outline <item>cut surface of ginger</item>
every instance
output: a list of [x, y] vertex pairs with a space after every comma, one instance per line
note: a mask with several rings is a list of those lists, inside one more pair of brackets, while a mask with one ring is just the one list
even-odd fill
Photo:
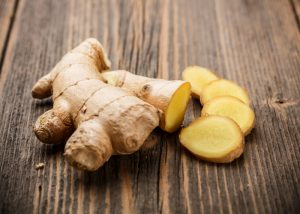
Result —
[[160, 79], [154, 79], [132, 74], [132, 73], [125, 71], [120, 70], [118, 71], [113, 71], [102, 73], [102, 76], [106, 81], [109, 84], [120, 87], [129, 91], [135, 94], [135, 96], [152, 105], [161, 111], [160, 118], [160, 128], [165, 131], [171, 133], [177, 130], [180, 126], [184, 118], [185, 113], [188, 102], [190, 97], [191, 91], [191, 84], [186, 81], [179, 81], [181, 80], [172, 81]]
[[188, 100], [189, 102], [191, 87], [190, 85], [187, 81], [186, 83], [181, 85], [176, 91], [173, 95], [172, 97], [165, 113], [165, 130], [168, 132], [173, 132], [178, 129], [182, 122], [183, 121], [187, 106]]
[[231, 81], [223, 79], [219, 79], [221, 80], [216, 80], [208, 84], [202, 91], [200, 98], [200, 100], [202, 104], [203, 105], [210, 100], [217, 97], [224, 96], [232, 96], [237, 98], [244, 102], [244, 103], [248, 105], [250, 104], [250, 100], [248, 95], [246, 91], [238, 85], [235, 83]]
[[239, 126], [244, 134], [245, 135], [249, 134], [253, 127], [254, 127], [255, 119], [255, 115], [253, 110], [247, 105], [238, 99], [234, 97], [229, 96], [226, 96], [222, 97], [218, 97], [211, 100], [204, 104], [203, 108], [201, 112], [201, 116], [204, 116], [215, 115], [228, 117], [235, 121]]
[[201, 159], [206, 160], [212, 162], [221, 163], [225, 163], [230, 162], [239, 157], [243, 153], [244, 147], [244, 137], [238, 125], [232, 120], [226, 117], [216, 116], [199, 117], [187, 127], [182, 129], [180, 135], [180, 141], [183, 146], [189, 150], [193, 154]]
[[202, 67], [196, 66], [189, 66], [183, 71], [182, 76], [183, 80], [190, 82], [192, 86], [192, 95], [196, 97], [199, 97], [203, 88], [209, 83], [212, 81], [219, 79], [214, 73], [207, 69]]

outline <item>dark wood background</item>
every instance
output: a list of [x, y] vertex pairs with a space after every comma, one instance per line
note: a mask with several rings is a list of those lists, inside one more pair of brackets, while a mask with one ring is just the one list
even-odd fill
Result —
[[[59, 0], [0, 0], [0, 123], [0, 213], [135, 213], [222, 213], [295, 213], [300, 212], [300, 80], [300, 37], [299, 30], [300, 0], [131, 0], [125, 1], [111, 0], [101, 1]], [[155, 146], [149, 149], [145, 148], [135, 154], [127, 156], [115, 156], [97, 172], [91, 173], [80, 172], [70, 167], [63, 158], [63, 146], [46, 146], [39, 143], [32, 131], [32, 126], [39, 115], [51, 107], [51, 100], [38, 101], [31, 99], [31, 87], [41, 76], [47, 73], [66, 52], [87, 37], [97, 37], [107, 50], [114, 69], [125, 69], [138, 74], [169, 79], [179, 79], [185, 66], [197, 64], [213, 69], [219, 75], [237, 82], [249, 90], [257, 118], [256, 128], [246, 139], [246, 147], [243, 157], [228, 165], [206, 163], [195, 158], [179, 144], [178, 133], [168, 134], [157, 129], [148, 141]], [[201, 108], [197, 100], [191, 100], [184, 124], [198, 117]], [[35, 170], [35, 164], [46, 163], [43, 170]]]

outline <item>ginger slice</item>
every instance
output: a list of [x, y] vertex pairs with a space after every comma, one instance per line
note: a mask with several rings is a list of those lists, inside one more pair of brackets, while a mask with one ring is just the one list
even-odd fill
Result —
[[237, 98], [244, 102], [244, 103], [248, 105], [250, 104], [250, 100], [248, 95], [246, 91], [238, 85], [235, 83], [231, 81], [223, 79], [219, 79], [221, 80], [216, 80], [210, 83], [203, 89], [201, 93], [200, 100], [202, 104], [203, 105], [210, 100], [216, 97], [225, 96], [232, 96]]
[[222, 97], [218, 97], [211, 100], [206, 103], [205, 104], [200, 115], [203, 116], [215, 115], [228, 117], [236, 122], [239, 126], [244, 134], [245, 135], [249, 134], [254, 126], [255, 120], [255, 115], [253, 110], [247, 105], [238, 99], [234, 97], [226, 96]]
[[192, 95], [195, 97], [199, 98], [202, 90], [207, 84], [215, 80], [219, 79], [214, 73], [207, 69], [202, 67], [196, 66], [189, 66], [183, 71], [182, 76], [183, 80], [190, 82], [192, 86]]
[[243, 153], [244, 147], [244, 137], [242, 132], [238, 125], [232, 120], [226, 117], [216, 116], [208, 116], [206, 117], [201, 117], [197, 119], [187, 127], [182, 129], [179, 137], [182, 145], [189, 150], [193, 154], [201, 159], [212, 162], [221, 163], [227, 163], [232, 161], [237, 158]]

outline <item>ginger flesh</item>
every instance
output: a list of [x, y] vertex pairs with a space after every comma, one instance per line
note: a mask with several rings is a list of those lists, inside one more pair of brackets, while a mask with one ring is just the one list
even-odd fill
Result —
[[212, 162], [221, 163], [227, 163], [232, 161], [237, 158], [243, 153], [244, 147], [244, 137], [238, 125], [232, 120], [226, 117], [216, 116], [199, 117], [187, 127], [182, 129], [180, 136], [180, 141], [183, 146], [189, 150], [193, 154], [201, 159]]
[[52, 96], [53, 102], [53, 109], [49, 110], [39, 117], [34, 127], [34, 131], [36, 135], [42, 142], [50, 144], [66, 142], [64, 155], [70, 164], [84, 170], [94, 171], [100, 167], [114, 154], [130, 154], [138, 150], [155, 127], [159, 126], [159, 119], [160, 113], [158, 109], [133, 95], [129, 92], [113, 86], [106, 84], [102, 81], [101, 71], [109, 69], [110, 63], [102, 46], [96, 39], [89, 38], [65, 55], [50, 73], [40, 79], [35, 85], [32, 90], [32, 97], [40, 99]]
[[248, 105], [250, 104], [250, 100], [248, 95], [246, 91], [238, 85], [235, 83], [231, 81], [223, 79], [219, 79], [221, 80], [217, 80], [213, 81], [206, 86], [204, 88], [201, 93], [200, 98], [200, 100], [202, 104], [203, 105], [210, 100], [217, 97], [226, 96], [232, 96], [237, 98], [244, 102], [244, 103]]
[[211, 100], [204, 104], [204, 105], [201, 112], [201, 116], [204, 116], [215, 115], [228, 117], [235, 121], [239, 126], [244, 134], [245, 135], [249, 134], [254, 126], [255, 120], [255, 115], [252, 109], [247, 105], [238, 99], [234, 97], [226, 96], [222, 97], [218, 97]]
[[109, 84], [128, 90], [141, 99], [150, 104], [161, 110], [162, 113], [160, 117], [160, 128], [167, 132], [171, 133], [175, 131], [179, 128], [182, 123], [188, 102], [191, 92], [191, 86], [189, 82], [177, 80], [170, 81], [172, 80], [155, 79], [133, 74], [129, 72], [123, 70], [111, 71], [102, 73], [102, 76], [106, 81]]
[[190, 97], [190, 86], [187, 82], [178, 88], [173, 95], [170, 101], [166, 111], [165, 114], [165, 128], [164, 128], [166, 131], [171, 133], [177, 130], [180, 125], [181, 125], [184, 118], [187, 106], [188, 101]]
[[215, 74], [206, 68], [201, 67], [197, 66], [191, 66], [189, 67], [188, 67], [183, 71], [182, 76], [183, 80], [190, 82], [192, 87], [192, 95], [199, 98], [204, 87], [209, 83], [215, 80], [219, 79]]

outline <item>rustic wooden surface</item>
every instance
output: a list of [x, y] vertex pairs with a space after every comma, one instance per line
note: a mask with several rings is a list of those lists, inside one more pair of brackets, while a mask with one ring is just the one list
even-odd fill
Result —
[[0, 66], [1, 66], [4, 59], [5, 54], [9, 36], [12, 28], [12, 24], [14, 20], [14, 15], [16, 11], [16, 7], [17, 5], [15, 0], [1, 0], [0, 3], [0, 24], [1, 28], [0, 35]]
[[[300, 0], [163, 0], [136, 0], [76, 1], [0, 0], [0, 48], [1, 52], [0, 101], [0, 213], [135, 213], [211, 213], [299, 213], [300, 209], [300, 83], [300, 41], [299, 26]], [[150, 140], [155, 146], [150, 149], [144, 149], [130, 156], [115, 156], [103, 167], [95, 173], [80, 172], [71, 168], [63, 158], [63, 146], [45, 146], [38, 142], [32, 131], [32, 126], [38, 116], [51, 107], [51, 100], [39, 101], [33, 100], [30, 93], [32, 85], [52, 68], [62, 55], [87, 37], [97, 37], [107, 49], [114, 68], [122, 68], [141, 75], [173, 79], [180, 78], [182, 70], [188, 65], [198, 64], [216, 70], [217, 74], [235, 81], [247, 88], [251, 96], [257, 117], [257, 124], [252, 134], [247, 137], [245, 154], [238, 160], [226, 165], [206, 163], [195, 158], [179, 145], [178, 134], [167, 134], [157, 129]], [[184, 124], [188, 123], [198, 116], [201, 109], [198, 100], [191, 100]], [[43, 170], [35, 170], [35, 164], [46, 163]]]

